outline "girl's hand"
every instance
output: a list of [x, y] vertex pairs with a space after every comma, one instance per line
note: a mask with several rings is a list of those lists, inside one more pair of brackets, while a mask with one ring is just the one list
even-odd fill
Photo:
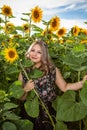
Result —
[[24, 88], [24, 91], [27, 92], [32, 91], [30, 90], [34, 89], [34, 81], [33, 80], [29, 80], [26, 84]]

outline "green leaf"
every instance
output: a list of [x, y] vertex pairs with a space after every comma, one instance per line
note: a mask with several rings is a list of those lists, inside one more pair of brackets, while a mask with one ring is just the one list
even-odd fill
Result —
[[33, 123], [30, 121], [26, 119], [22, 120], [23, 119], [19, 120], [15, 123], [19, 125], [17, 125], [18, 130], [33, 130]]
[[22, 87], [22, 82], [20, 81], [16, 81], [13, 83], [12, 84], [9, 89], [9, 94], [10, 96], [15, 98], [18, 99], [24, 94], [24, 91]]
[[25, 68], [33, 66], [34, 63], [30, 60], [28, 59], [23, 59], [21, 63], [22, 63], [23, 67]]
[[34, 69], [33, 69], [29, 75], [31, 79], [35, 79], [40, 77], [43, 76], [44, 72], [36, 68]]
[[[25, 109], [28, 115], [32, 117], [37, 117], [39, 113], [39, 104], [38, 97], [36, 95], [32, 100], [30, 97], [30, 100], [27, 100], [24, 105], [25, 107]], [[29, 98], [29, 97], [28, 96], [28, 98]]]
[[22, 18], [20, 19], [27, 22], [30, 20]]
[[10, 122], [4, 122], [2, 126], [3, 130], [17, 130], [17, 127], [15, 126], [16, 125]]
[[87, 112], [87, 107], [80, 101], [81, 102], [76, 102], [75, 99], [75, 92], [73, 91], [68, 91], [64, 93], [63, 96], [62, 95], [59, 99], [58, 97], [57, 104], [57, 111], [56, 118], [57, 120], [66, 121], [77, 121], [83, 119], [85, 116], [86, 118]]
[[6, 94], [4, 90], [0, 90], [0, 103], [3, 102], [4, 102], [5, 96]]
[[6, 72], [8, 74], [12, 74], [20, 72], [19, 71], [17, 67], [18, 66], [16, 66], [11, 65], [7, 67]]
[[3, 116], [4, 119], [9, 120], [19, 120], [21, 118], [14, 113], [10, 111], [6, 111], [8, 112], [4, 112], [2, 116]]
[[5, 103], [4, 106], [4, 110], [9, 110], [13, 108], [17, 108], [19, 106], [13, 103]]
[[[62, 57], [62, 60], [64, 64], [65, 64], [71, 67], [70, 68], [72, 68], [73, 70], [75, 70], [75, 71], [82, 71], [87, 69], [87, 62], [86, 62], [86, 58], [85, 58], [86, 56], [85, 57], [81, 55], [83, 57], [79, 57], [74, 55], [76, 55], [68, 54]], [[87, 55], [87, 54], [86, 55]]]
[[77, 53], [80, 52], [80, 53], [85, 51], [86, 49], [84, 45], [80, 44], [79, 45], [75, 45], [72, 50], [73, 53]]

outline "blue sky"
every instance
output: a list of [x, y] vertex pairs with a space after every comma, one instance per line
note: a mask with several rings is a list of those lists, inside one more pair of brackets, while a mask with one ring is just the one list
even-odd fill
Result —
[[[27, 11], [27, 13], [33, 8], [37, 5], [42, 8], [43, 12], [43, 20], [48, 20], [54, 16], [58, 16], [61, 20], [61, 27], [71, 28], [72, 26], [77, 25], [84, 28], [87, 28], [87, 24], [84, 24], [84, 22], [87, 22], [87, 0], [81, 0], [83, 1], [77, 0], [0, 0], [0, 6], [1, 8], [4, 4], [7, 5], [8, 5], [12, 7], [13, 15], [17, 17], [13, 20], [14, 23], [19, 25], [20, 24], [22, 23], [21, 18], [22, 17], [23, 17], [22, 13], [26, 13]], [[42, 26], [41, 24], [40, 26]]]

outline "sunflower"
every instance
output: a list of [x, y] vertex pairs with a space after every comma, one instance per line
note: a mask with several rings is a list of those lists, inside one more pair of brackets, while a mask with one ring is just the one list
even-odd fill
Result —
[[74, 36], [78, 36], [79, 32], [80, 32], [80, 28], [78, 26], [74, 26], [71, 31]]
[[60, 24], [60, 18], [56, 16], [54, 17], [50, 20], [50, 29], [54, 31], [55, 31], [59, 28]]
[[18, 55], [16, 49], [14, 48], [7, 48], [3, 51], [5, 52], [4, 56], [7, 62], [13, 63], [14, 61], [18, 59]]
[[56, 33], [58, 37], [60, 37], [64, 36], [66, 32], [66, 28], [62, 27], [64, 28], [60, 28], [57, 32], [58, 33]]
[[31, 17], [32, 21], [36, 23], [36, 22], [40, 22], [42, 18], [42, 13], [44, 12], [40, 9], [42, 8], [40, 8], [37, 6], [31, 10]]
[[2, 8], [2, 14], [9, 17], [12, 16], [12, 10], [10, 6], [6, 5], [5, 4]]
[[85, 39], [81, 41], [81, 44], [87, 44], [87, 39], [86, 41]]
[[22, 25], [23, 29], [24, 32], [29, 33], [29, 25], [26, 23]]
[[12, 33], [15, 29], [15, 28], [14, 24], [9, 22], [10, 23], [6, 23], [8, 24], [4, 27], [5, 32], [9, 34], [10, 33]]
[[64, 42], [64, 40], [62, 39], [60, 39], [58, 40], [60, 44], [63, 44]]
[[87, 29], [80, 28], [80, 32], [83, 34], [87, 35]]
[[46, 29], [48, 28], [44, 29], [42, 32], [43, 37], [44, 36], [48, 34], [52, 34], [52, 30], [50, 28]]

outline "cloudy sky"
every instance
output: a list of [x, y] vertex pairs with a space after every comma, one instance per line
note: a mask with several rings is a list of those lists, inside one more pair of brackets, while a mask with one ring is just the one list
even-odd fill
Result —
[[87, 24], [83, 23], [86, 22], [87, 22], [87, 0], [81, 0], [83, 1], [77, 0], [0, 0], [0, 7], [4, 6], [2, 5], [7, 5], [11, 6], [14, 16], [17, 17], [12, 21], [16, 24], [19, 25], [22, 23], [21, 18], [22, 17], [23, 17], [22, 13], [27, 13], [33, 8], [37, 5], [43, 10], [43, 20], [49, 20], [54, 16], [58, 16], [60, 18], [61, 22], [61, 27], [66, 27], [67, 29], [73, 27], [71, 26], [78, 25], [80, 27], [87, 28]]

